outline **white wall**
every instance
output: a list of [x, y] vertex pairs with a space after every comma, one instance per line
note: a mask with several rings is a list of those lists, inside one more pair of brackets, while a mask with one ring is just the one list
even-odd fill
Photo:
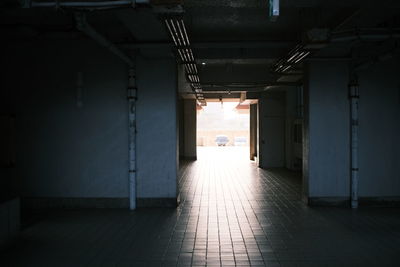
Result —
[[138, 56], [137, 63], [137, 83], [138, 91], [137, 114], [137, 152], [138, 156], [137, 167], [137, 198], [177, 198], [177, 168], [178, 163], [177, 140], [178, 129], [177, 124], [177, 73], [176, 62], [173, 58], [157, 59], [142, 58]]
[[[21, 195], [27, 197], [62, 197], [119, 198], [128, 196], [127, 106], [126, 102], [127, 70], [124, 64], [116, 57], [90, 40], [78, 40], [74, 41], [60, 40], [61, 41], [29, 42], [11, 44], [2, 56], [7, 65], [3, 67], [3, 84], [15, 91], [15, 98], [9, 101], [15, 101], [17, 132], [17, 166]], [[82, 107], [77, 106], [77, 71], [83, 72]]]

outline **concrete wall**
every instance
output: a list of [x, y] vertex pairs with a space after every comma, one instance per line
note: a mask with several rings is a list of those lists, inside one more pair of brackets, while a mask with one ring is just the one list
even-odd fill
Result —
[[280, 167], [285, 167], [285, 161], [285, 112], [286, 114], [285, 105], [285, 92], [267, 92], [263, 94], [259, 101], [259, 121], [260, 133], [259, 140], [260, 138], [259, 149], [259, 166], [263, 168]]
[[[310, 62], [308, 70], [309, 71], [305, 88], [305, 103], [306, 107], [304, 130], [304, 195], [313, 203], [340, 201], [348, 201], [350, 194], [350, 122], [348, 91], [348, 80], [349, 74], [346, 62]], [[361, 204], [371, 201], [394, 200], [398, 201], [400, 197], [400, 144], [398, 140], [400, 135], [400, 79], [398, 75], [399, 63], [398, 57], [391, 60], [375, 64], [367, 69], [358, 71], [360, 97], [359, 114], [359, 195]]]
[[[127, 124], [127, 106], [126, 102], [127, 70], [124, 64], [116, 57], [89, 40], [64, 41], [28, 42], [11, 44], [2, 56], [8, 64], [3, 66], [2, 75], [3, 85], [15, 92], [11, 101], [15, 101], [17, 137], [17, 157], [16, 164], [18, 171], [20, 193], [25, 197], [100, 198], [124, 198], [128, 197]], [[78, 92], [78, 72], [82, 72], [82, 91]]]
[[196, 143], [197, 135], [197, 114], [196, 105], [197, 99], [185, 99], [183, 102], [184, 124], [183, 123], [184, 129], [183, 133], [184, 145], [184, 152], [183, 156], [186, 158], [197, 159], [197, 147]]
[[150, 204], [157, 199], [171, 199], [171, 201], [176, 201], [177, 193], [177, 166], [178, 162], [177, 141], [178, 130], [177, 113], [177, 80], [176, 63], [173, 58], [157, 59], [139, 58], [137, 60], [137, 83], [138, 91], [137, 114], [137, 151], [138, 155], [137, 168], [137, 190], [138, 198], [143, 199]]
[[[3, 64], [1, 74], [1, 87], [10, 89], [6, 97], [10, 109], [16, 114], [17, 146], [17, 157], [16, 162], [18, 182], [18, 194], [25, 198], [40, 199], [39, 205], [86, 206], [128, 206], [128, 125], [126, 92], [127, 88], [127, 66], [118, 58], [89, 39], [74, 40], [23, 42], [9, 44], [3, 49], [2, 58], [7, 65]], [[161, 59], [138, 59], [137, 64], [138, 101], [137, 106], [137, 192], [138, 198], [172, 198], [176, 202], [177, 139], [176, 86], [176, 64], [172, 57]], [[142, 201], [142, 205], [153, 204]], [[82, 77], [79, 83], [78, 75]]]
[[258, 160], [258, 109], [258, 104], [251, 104], [250, 107], [250, 125], [249, 136], [250, 156], [250, 160]]
[[347, 64], [343, 62], [311, 62], [308, 67], [308, 80], [305, 85], [305, 96], [308, 107], [305, 113], [306, 120], [305, 127], [309, 126], [304, 132], [304, 159], [306, 159], [304, 169], [304, 174], [306, 182], [305, 187], [309, 198], [328, 198], [333, 197], [337, 198], [348, 197], [350, 188], [349, 174], [350, 166], [349, 149], [350, 145], [349, 136], [350, 131], [349, 126], [349, 108], [348, 91], [347, 87], [348, 83], [348, 71]]
[[360, 96], [359, 109], [359, 174], [360, 178], [359, 189], [359, 197], [400, 197], [400, 191], [400, 88], [400, 78], [398, 70], [400, 69], [400, 56], [390, 60], [376, 64], [368, 69], [359, 71]]
[[184, 99], [182, 98], [178, 98], [178, 116], [179, 126], [178, 137], [179, 143], [178, 141], [179, 149], [178, 147], [179, 159], [184, 158], [184, 111], [183, 107]]
[[294, 124], [296, 120], [299, 120], [297, 109], [298, 109], [297, 103], [298, 103], [297, 97], [298, 97], [298, 87], [289, 87], [285, 89], [286, 95], [286, 116], [285, 129], [286, 133], [285, 142], [285, 167], [291, 170], [297, 170], [300, 168], [296, 164], [299, 159], [299, 152], [301, 152], [301, 146], [299, 149], [299, 144], [294, 143]]

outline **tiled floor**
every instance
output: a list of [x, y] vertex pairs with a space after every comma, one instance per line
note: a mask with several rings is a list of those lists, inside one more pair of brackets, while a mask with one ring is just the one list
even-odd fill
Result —
[[309, 208], [300, 201], [300, 178], [298, 174], [282, 170], [265, 171], [257, 168], [254, 163], [247, 160], [247, 153], [241, 155], [238, 148], [214, 148], [210, 150], [199, 149], [199, 161], [185, 163], [181, 170], [182, 203], [178, 209], [149, 209], [132, 212], [120, 210], [61, 211], [50, 214], [39, 222], [24, 230], [19, 241], [12, 247], [0, 253], [0, 266], [251, 266], [400, 266], [400, 209], [362, 208], [356, 211], [342, 208]]

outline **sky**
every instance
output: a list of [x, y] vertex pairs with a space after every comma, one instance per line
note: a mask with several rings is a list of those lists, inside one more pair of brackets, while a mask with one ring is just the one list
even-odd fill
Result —
[[223, 104], [220, 102], [208, 102], [207, 106], [203, 107], [203, 110], [199, 112], [197, 119], [197, 126], [198, 130], [249, 130], [249, 114], [239, 114], [235, 108], [240, 102], [223, 102]]

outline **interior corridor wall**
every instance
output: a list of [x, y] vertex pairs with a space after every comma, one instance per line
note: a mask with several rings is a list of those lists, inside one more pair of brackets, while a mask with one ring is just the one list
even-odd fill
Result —
[[304, 88], [305, 103], [306, 107], [304, 117], [303, 158], [304, 162], [303, 166], [304, 192], [310, 202], [343, 201], [349, 197], [350, 187], [350, 121], [348, 93], [348, 79], [349, 75], [347, 62], [315, 61], [311, 61], [308, 65], [308, 73]]
[[128, 189], [128, 161], [127, 102], [126, 98], [127, 70], [125, 64], [109, 52], [92, 41], [82, 40], [29, 41], [10, 43], [2, 51], [2, 68], [1, 75], [2, 85], [14, 93], [7, 99], [15, 107], [17, 138], [17, 157], [16, 162], [19, 193], [22, 197], [43, 198], [76, 198], [83, 199], [94, 198], [123, 199], [117, 205], [127, 205]]
[[400, 198], [400, 90], [400, 78], [399, 74], [400, 64], [400, 57], [398, 56], [389, 60], [375, 64], [367, 69], [359, 71], [359, 88], [360, 92], [359, 109], [359, 181], [359, 194], [361, 198], [390, 198], [395, 197], [398, 201]]
[[[340, 201], [347, 201], [350, 196], [350, 109], [348, 94], [348, 86], [349, 78], [348, 63], [342, 62], [310, 62], [308, 68], [308, 76], [305, 85], [305, 100], [306, 106], [304, 135], [304, 194], [313, 203]], [[398, 75], [399, 63], [399, 56], [390, 60], [379, 63], [357, 71], [358, 76], [360, 96], [359, 103], [359, 191], [360, 203], [399, 200], [400, 196], [400, 145], [398, 141], [400, 134], [400, 79]]]
[[183, 133], [184, 145], [184, 152], [183, 156], [186, 158], [195, 160], [197, 157], [197, 112], [196, 108], [197, 104], [197, 99], [184, 99], [183, 101], [184, 123], [183, 122], [184, 129]]
[[137, 113], [137, 188], [138, 206], [172, 206], [176, 205], [178, 192], [177, 188], [178, 152], [178, 136], [177, 69], [176, 62], [173, 57], [165, 58], [151, 58], [137, 57], [136, 65], [137, 67], [137, 84], [138, 90]]
[[299, 119], [297, 112], [298, 107], [297, 102], [298, 87], [288, 87], [285, 89], [286, 95], [286, 115], [285, 130], [286, 134], [285, 141], [285, 168], [292, 170], [296, 170], [298, 169], [295, 163], [296, 157], [299, 153], [299, 145], [294, 143], [294, 122]]

